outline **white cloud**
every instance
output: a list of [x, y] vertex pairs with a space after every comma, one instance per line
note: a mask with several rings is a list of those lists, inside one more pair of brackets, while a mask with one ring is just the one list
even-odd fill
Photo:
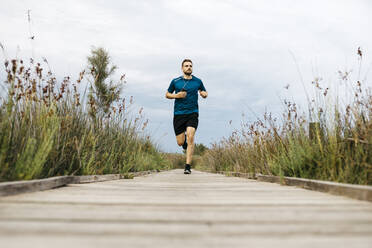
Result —
[[[112, 60], [119, 68], [116, 74], [126, 73], [128, 84], [125, 89], [125, 95], [134, 95], [137, 104], [147, 109], [159, 138], [164, 149], [176, 151], [171, 121], [172, 116], [172, 101], [165, 99], [164, 94], [172, 78], [181, 75], [180, 64], [185, 56], [194, 60], [194, 74], [201, 78], [210, 94], [208, 99], [200, 102], [201, 120], [200, 141], [206, 143], [228, 133], [229, 126], [225, 125], [230, 120], [238, 124], [243, 110], [249, 114], [248, 107], [261, 114], [266, 108], [277, 110], [280, 106], [278, 98], [289, 93], [282, 88], [289, 83], [292, 97], [305, 103], [305, 96], [297, 67], [299, 67], [306, 87], [310, 92], [312, 78], [319, 75], [330, 81], [337, 80], [336, 70], [357, 67], [356, 49], [360, 45], [365, 53], [363, 57], [364, 66], [362, 73], [366, 74], [372, 59], [372, 36], [370, 32], [372, 6], [369, 1], [357, 0], [304, 1], [292, 0], [275, 1], [213, 0], [199, 1], [195, 0], [129, 1], [50, 1], [22, 0], [3, 3], [0, 13], [0, 41], [6, 48], [9, 56], [15, 56], [18, 44], [21, 49], [19, 56], [29, 57], [34, 52], [37, 57], [46, 56], [57, 75], [75, 75], [86, 66], [86, 58], [92, 45], [106, 47], [112, 56]], [[31, 9], [32, 25], [31, 29], [36, 39], [30, 43], [27, 9]], [[296, 62], [292, 57], [291, 52], [296, 56]]]

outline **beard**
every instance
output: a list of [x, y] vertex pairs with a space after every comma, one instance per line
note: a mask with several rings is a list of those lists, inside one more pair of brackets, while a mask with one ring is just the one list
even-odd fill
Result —
[[189, 76], [193, 73], [191, 71], [187, 71], [183, 73], [186, 75]]

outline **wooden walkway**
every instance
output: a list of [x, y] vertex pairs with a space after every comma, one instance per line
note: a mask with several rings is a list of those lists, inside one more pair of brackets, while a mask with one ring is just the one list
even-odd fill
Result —
[[51, 190], [5, 197], [0, 197], [0, 248], [19, 247], [132, 247], [275, 247], [353, 247], [372, 247], [372, 203], [303, 189], [245, 179], [195, 171], [190, 175], [184, 175], [182, 170], [173, 170], [127, 180], [120, 180], [86, 184], [74, 184]]

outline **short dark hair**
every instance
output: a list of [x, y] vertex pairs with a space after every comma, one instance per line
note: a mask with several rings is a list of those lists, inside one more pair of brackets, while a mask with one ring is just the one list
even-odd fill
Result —
[[191, 62], [191, 63], [193, 62], [189, 59], [184, 59], [182, 62], [182, 67], [184, 63], [187, 62]]

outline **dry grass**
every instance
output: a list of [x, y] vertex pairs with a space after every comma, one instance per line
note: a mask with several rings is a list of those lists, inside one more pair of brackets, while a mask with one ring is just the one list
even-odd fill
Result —
[[[372, 184], [372, 93], [365, 80], [359, 80], [359, 74], [356, 80], [351, 80], [351, 71], [343, 72], [339, 71], [340, 83], [345, 85], [348, 101], [342, 101], [337, 92], [331, 95], [332, 89], [321, 86], [323, 82], [319, 77], [312, 81], [316, 93], [314, 99], [310, 99], [308, 103], [308, 113], [300, 113], [297, 104], [284, 99], [285, 108], [280, 118], [275, 118], [269, 113], [265, 113], [263, 117], [252, 123], [244, 123], [241, 129], [233, 132], [230, 136], [217, 143], [202, 157], [201, 166], [216, 171], [231, 171], [257, 173], [318, 179], [357, 184]], [[358, 60], [362, 61], [362, 52], [358, 49]]]
[[[148, 122], [142, 115], [142, 109], [136, 113], [129, 113], [134, 99], [127, 100], [122, 99], [104, 115], [97, 115], [97, 105], [92, 96], [79, 95], [87, 88], [87, 84], [90, 73], [82, 71], [76, 81], [72, 81], [70, 77], [66, 77], [59, 83], [51, 71], [45, 71], [40, 63], [36, 63], [31, 59], [28, 66], [21, 60], [4, 61], [7, 78], [5, 88], [8, 88], [7, 94], [0, 104], [0, 181], [40, 178], [61, 175], [104, 174], [109, 173], [123, 173], [142, 170], [163, 169], [167, 168], [171, 165], [158, 151], [144, 131]], [[45, 58], [44, 60], [45, 67], [49, 67]]]
[[177, 169], [184, 168], [186, 156], [184, 154], [170, 153], [164, 153], [163, 155], [166, 160], [167, 158], [167, 162], [168, 160], [170, 165], [171, 164], [172, 165], [172, 169]]

